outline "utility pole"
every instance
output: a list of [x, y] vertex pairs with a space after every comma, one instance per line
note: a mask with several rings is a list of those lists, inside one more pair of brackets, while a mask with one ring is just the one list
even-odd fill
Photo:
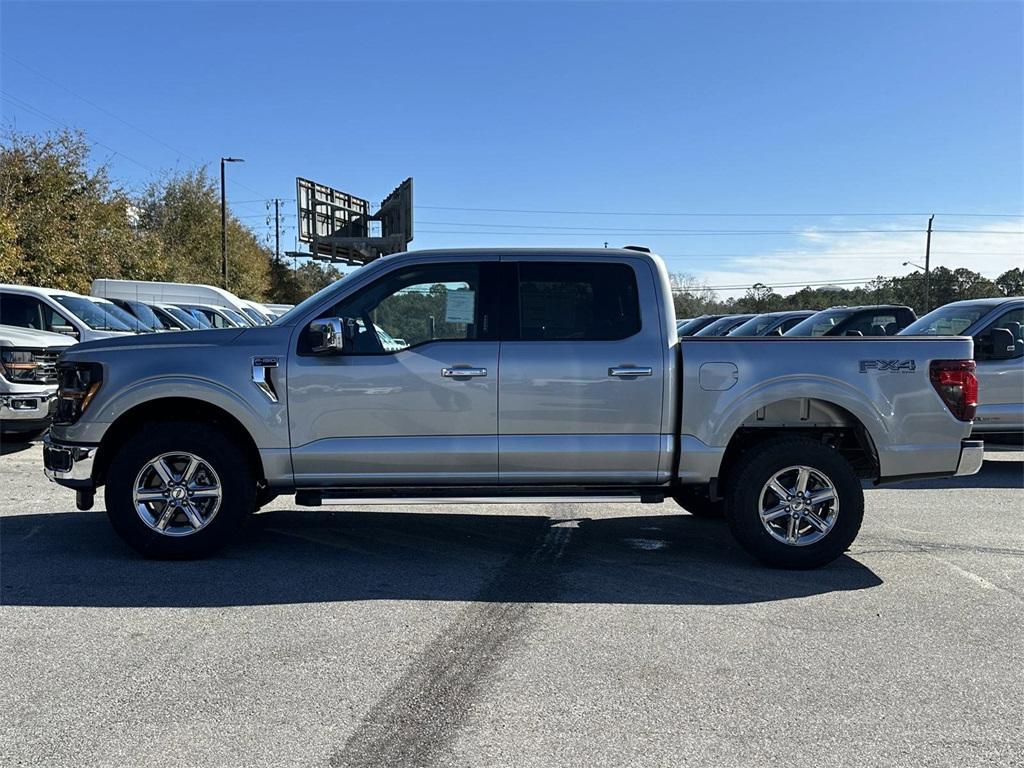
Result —
[[927, 227], [925, 265], [924, 312], [926, 313], [930, 311], [930, 246], [934, 213], [929, 218]]
[[280, 264], [280, 213], [279, 211], [280, 199], [274, 199], [275, 209], [275, 263]]
[[221, 157], [220, 162], [221, 215], [221, 256], [222, 288], [227, 289], [228, 268], [227, 267], [227, 246], [226, 223], [226, 197], [225, 174], [225, 163], [232, 162], [245, 162], [241, 158]]

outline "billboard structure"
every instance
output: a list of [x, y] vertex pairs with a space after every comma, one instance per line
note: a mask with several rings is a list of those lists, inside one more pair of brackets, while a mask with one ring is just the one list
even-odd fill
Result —
[[330, 262], [360, 265], [385, 255], [405, 251], [413, 238], [412, 178], [406, 179], [383, 200], [375, 213], [371, 213], [368, 201], [348, 193], [302, 178], [297, 178], [297, 197], [299, 241], [308, 244], [311, 258]]

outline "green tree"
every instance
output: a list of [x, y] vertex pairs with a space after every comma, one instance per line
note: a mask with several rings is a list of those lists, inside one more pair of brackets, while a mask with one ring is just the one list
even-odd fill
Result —
[[[221, 248], [219, 191], [205, 169], [201, 168], [178, 174], [151, 184], [138, 202], [138, 227], [140, 234], [156, 238], [151, 272], [159, 272], [159, 277], [142, 278], [215, 285], [221, 285]], [[269, 288], [270, 253], [246, 227], [229, 213], [227, 225], [228, 290], [244, 298], [258, 300], [263, 298]]]
[[1019, 267], [1007, 271], [998, 276], [995, 281], [996, 286], [1007, 296], [1024, 296], [1024, 273]]
[[89, 146], [81, 132], [65, 131], [39, 137], [15, 133], [7, 134], [0, 145], [0, 281], [35, 284], [88, 293], [93, 277], [133, 277], [148, 254], [134, 247], [136, 238], [128, 219], [130, 200], [124, 192], [112, 184], [105, 166], [89, 169]]

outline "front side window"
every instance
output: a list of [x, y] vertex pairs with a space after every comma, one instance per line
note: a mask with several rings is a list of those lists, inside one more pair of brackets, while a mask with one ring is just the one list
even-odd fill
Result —
[[338, 317], [347, 320], [353, 336], [346, 352], [353, 354], [384, 354], [435, 341], [459, 341], [497, 338], [497, 320], [481, 279], [481, 272], [491, 265], [459, 264], [421, 265], [397, 269], [351, 296], [345, 298], [320, 315], [324, 317]]
[[623, 264], [564, 262], [553, 263], [537, 262], [522, 262], [518, 265], [519, 279], [519, 339], [527, 341], [605, 341], [625, 339], [641, 331], [641, 320], [636, 279], [632, 268]]
[[992, 331], [996, 329], [1004, 329], [1010, 332], [1014, 345], [1013, 358], [1021, 357], [1024, 353], [1024, 332], [1022, 328], [1024, 324], [1024, 308], [1018, 308], [1006, 312], [975, 337], [976, 358], [980, 360], [990, 358], [994, 349], [994, 343]]

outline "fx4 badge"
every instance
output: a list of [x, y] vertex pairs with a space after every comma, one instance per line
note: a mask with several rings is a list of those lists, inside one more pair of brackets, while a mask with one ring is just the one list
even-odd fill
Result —
[[865, 373], [870, 371], [889, 372], [912, 372], [916, 370], [916, 361], [912, 359], [906, 360], [880, 360], [860, 360], [859, 365], [860, 373]]

